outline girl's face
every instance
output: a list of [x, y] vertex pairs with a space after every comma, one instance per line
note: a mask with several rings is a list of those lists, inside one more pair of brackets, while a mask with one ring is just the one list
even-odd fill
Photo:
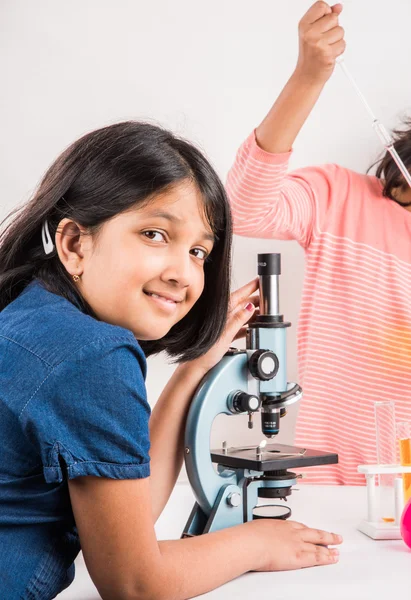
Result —
[[100, 320], [130, 329], [138, 340], [153, 340], [161, 338], [189, 312], [202, 293], [204, 285], [204, 263], [213, 248], [213, 234], [204, 216], [201, 194], [191, 182], [183, 182], [169, 191], [158, 196], [143, 207], [138, 207], [120, 214], [106, 222], [96, 236], [81, 238], [82, 255], [81, 260], [82, 270], [79, 291], [92, 308]]

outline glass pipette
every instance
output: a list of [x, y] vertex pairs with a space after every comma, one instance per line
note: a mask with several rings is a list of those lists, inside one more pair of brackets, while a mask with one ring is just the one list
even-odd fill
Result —
[[352, 85], [357, 94], [360, 98], [372, 120], [372, 125], [374, 130], [385, 148], [391, 155], [408, 185], [411, 187], [411, 176], [397, 152], [394, 146], [394, 141], [382, 123], [378, 120], [358, 86], [348, 69], [342, 56], [338, 56], [336, 61], [340, 66], [342, 70]]

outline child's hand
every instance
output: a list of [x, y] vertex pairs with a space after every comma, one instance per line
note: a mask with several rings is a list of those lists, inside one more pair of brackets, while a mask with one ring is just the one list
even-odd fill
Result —
[[205, 354], [201, 357], [190, 362], [190, 365], [198, 367], [205, 373], [218, 363], [230, 346], [233, 340], [238, 338], [244, 335], [246, 323], [250, 320], [259, 304], [259, 299], [258, 295], [253, 295], [258, 289], [259, 285], [257, 277], [231, 294], [230, 301], [230, 307], [225, 328], [221, 336], [215, 345]]
[[263, 556], [263, 564], [258, 571], [270, 571], [291, 570], [314, 566], [333, 564], [338, 562], [339, 553], [336, 548], [328, 548], [329, 545], [337, 545], [342, 543], [342, 539], [339, 535], [307, 527], [297, 522], [265, 519], [251, 522], [258, 528], [261, 544], [261, 552]]
[[324, 84], [332, 74], [335, 64], [335, 59], [345, 51], [344, 30], [339, 24], [339, 16], [343, 8], [340, 3], [330, 7], [326, 2], [318, 1], [308, 10], [299, 23], [299, 56], [295, 74], [311, 83], [319, 83]]

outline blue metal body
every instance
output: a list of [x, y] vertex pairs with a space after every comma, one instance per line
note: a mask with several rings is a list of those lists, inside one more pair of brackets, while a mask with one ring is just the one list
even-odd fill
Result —
[[259, 382], [259, 387], [260, 393], [268, 395], [275, 394], [279, 394], [287, 390], [286, 348], [286, 328], [265, 328], [261, 327], [256, 329], [256, 348], [273, 350], [277, 356], [279, 363], [279, 368], [278, 372], [274, 378], [268, 381], [263, 381]]
[[[213, 422], [218, 414], [234, 415], [230, 401], [235, 392], [240, 391], [274, 396], [287, 390], [286, 361], [286, 330], [281, 327], [275, 328], [261, 327], [253, 329], [253, 347], [237, 354], [226, 355], [203, 379], [192, 401], [187, 420], [185, 439], [185, 461], [189, 480], [193, 490], [201, 517], [193, 511], [191, 519], [192, 535], [197, 534], [200, 527], [204, 526], [205, 520], [209, 521], [207, 532], [235, 525], [252, 519], [252, 511], [257, 503], [258, 487], [283, 487], [286, 482], [266, 481], [262, 480], [254, 481], [253, 478], [263, 476], [262, 472], [239, 469], [232, 469], [218, 465], [217, 472], [212, 463], [210, 456], [210, 435]], [[279, 361], [279, 369], [275, 377], [268, 381], [260, 381], [251, 377], [248, 366], [248, 355], [258, 348], [274, 351]], [[239, 506], [231, 506], [228, 501], [231, 494], [239, 494], [241, 499]], [[243, 497], [245, 486], [247, 490], [247, 505], [244, 510]], [[289, 485], [295, 484], [295, 479], [291, 479]]]

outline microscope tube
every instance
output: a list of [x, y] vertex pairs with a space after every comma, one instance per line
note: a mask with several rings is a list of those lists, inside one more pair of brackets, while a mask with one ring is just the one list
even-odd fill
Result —
[[272, 275], [268, 276], [260, 276], [260, 284], [261, 314], [266, 315], [279, 315], [280, 311], [279, 306], [279, 279], [278, 275]]

